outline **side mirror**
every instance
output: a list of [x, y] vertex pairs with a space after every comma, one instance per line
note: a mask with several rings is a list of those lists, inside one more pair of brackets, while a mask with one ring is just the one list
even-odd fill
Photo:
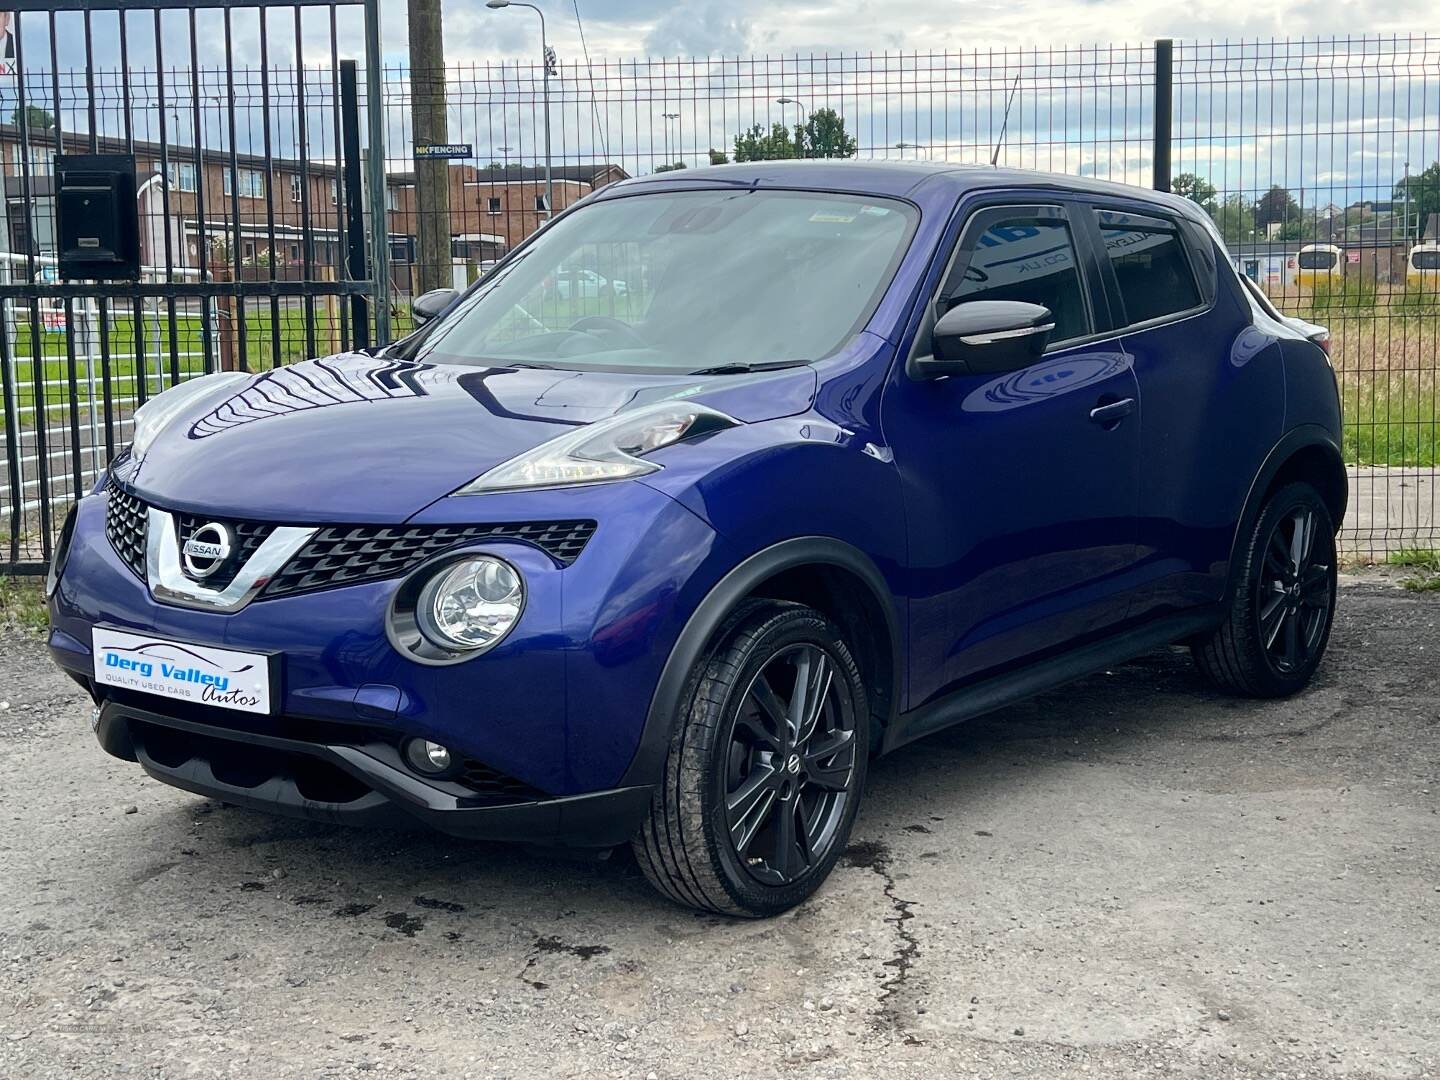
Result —
[[412, 304], [412, 314], [417, 326], [423, 326], [444, 312], [460, 295], [454, 288], [442, 288], [429, 291], [415, 298]]
[[954, 374], [995, 374], [1019, 369], [1034, 363], [1042, 353], [1055, 324], [1053, 313], [1045, 306], [1017, 301], [969, 301], [954, 306], [936, 322], [932, 332], [932, 356], [915, 358], [911, 366], [913, 377], [931, 379]]

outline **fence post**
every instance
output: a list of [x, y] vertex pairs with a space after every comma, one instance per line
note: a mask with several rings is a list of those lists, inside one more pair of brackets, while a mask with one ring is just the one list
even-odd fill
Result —
[[[322, 351], [321, 355], [334, 355], [340, 350], [340, 340], [339, 297], [334, 293], [325, 293], [321, 299], [321, 316], [323, 323], [317, 335]], [[320, 281], [333, 284], [337, 279], [335, 268], [331, 266], [319, 266], [316, 271]]]
[[[357, 64], [352, 60], [341, 60], [340, 67], [342, 133], [342, 154], [345, 236], [345, 280], [351, 282], [367, 281], [370, 277], [370, 269], [366, 262], [359, 129]], [[371, 341], [368, 303], [365, 295], [351, 294], [350, 301], [351, 344], [355, 349], [367, 348]]]
[[1153, 189], [1160, 191], [1169, 191], [1171, 187], [1171, 143], [1173, 112], [1173, 39], [1158, 39], [1155, 43], [1154, 66], [1153, 168]]
[[[216, 315], [216, 326], [218, 341], [218, 370], [225, 371], [243, 370], [236, 346], [236, 305], [233, 293], [220, 293], [215, 296]], [[238, 276], [232, 270], [231, 263], [221, 264], [211, 263], [210, 280], [215, 283], [233, 283]]]

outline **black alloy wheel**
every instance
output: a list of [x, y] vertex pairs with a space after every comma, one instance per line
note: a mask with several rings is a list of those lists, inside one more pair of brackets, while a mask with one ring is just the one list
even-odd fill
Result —
[[1327, 505], [1313, 485], [1296, 481], [1272, 493], [1243, 543], [1239, 544], [1223, 621], [1212, 632], [1191, 643], [1192, 653], [1201, 671], [1222, 689], [1248, 696], [1270, 698], [1291, 695], [1308, 684], [1323, 657], [1333, 623], [1338, 575], [1334, 524]]
[[734, 854], [757, 881], [770, 886], [791, 884], [828, 855], [835, 841], [851, 795], [857, 752], [854, 718], [847, 699], [836, 691], [834, 661], [815, 644], [796, 644], [774, 654], [752, 680], [734, 715], [727, 754], [724, 802], [729, 838]]
[[693, 668], [649, 815], [631, 846], [643, 871], [659, 892], [682, 904], [723, 914], [756, 917], [778, 914], [805, 900], [819, 887], [846, 847], [861, 797], [868, 760], [870, 722], [865, 685], [852, 652], [838, 627], [820, 612], [797, 603], [748, 599], [733, 613]]
[[1268, 659], [1278, 673], [1291, 674], [1304, 670], [1320, 649], [1329, 625], [1332, 602], [1333, 550], [1319, 551], [1316, 542], [1319, 518], [1313, 507], [1302, 504], [1278, 519], [1271, 530], [1264, 557], [1256, 599], [1259, 633]]

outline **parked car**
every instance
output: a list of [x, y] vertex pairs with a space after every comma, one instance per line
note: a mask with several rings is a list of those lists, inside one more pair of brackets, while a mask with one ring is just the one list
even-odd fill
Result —
[[[776, 914], [810, 896], [846, 849], [872, 755], [1145, 652], [1183, 642], [1212, 682], [1237, 694], [1276, 698], [1307, 686], [1326, 648], [1336, 599], [1336, 532], [1348, 501], [1336, 385], [1327, 355], [1293, 327], [1256, 309], [1205, 213], [1183, 198], [1090, 180], [987, 167], [768, 161], [611, 184], [567, 211], [459, 297], [442, 295], [425, 327], [395, 346], [256, 374], [218, 373], [175, 386], [138, 411], [133, 442], [65, 522], [49, 580], [53, 657], [93, 694], [99, 743], [164, 782], [243, 807], [336, 823], [425, 822], [450, 834], [598, 848], [629, 844], [654, 887], [682, 904], [742, 917]], [[653, 275], [643, 318], [587, 315], [556, 331], [530, 314], [549, 277], [612, 244], [639, 247]]]
[[1407, 258], [1407, 284], [1410, 289], [1433, 294], [1440, 290], [1440, 241], [1424, 241], [1411, 248]]
[[1297, 268], [1295, 277], [1297, 284], [1313, 287], [1322, 283], [1341, 284], [1346, 274], [1348, 262], [1345, 251], [1336, 244], [1305, 244], [1299, 250], [1296, 258]]

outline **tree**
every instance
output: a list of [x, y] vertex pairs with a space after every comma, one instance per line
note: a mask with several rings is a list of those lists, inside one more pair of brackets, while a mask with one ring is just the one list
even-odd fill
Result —
[[678, 160], [671, 164], [660, 165], [654, 169], [654, 173], [663, 173], [673, 171], [679, 171], [687, 168], [686, 162], [682, 160]]
[[1177, 175], [1172, 180], [1171, 191], [1194, 202], [1214, 216], [1218, 208], [1216, 188], [1206, 179], [1194, 173], [1185, 172]]
[[1236, 194], [1226, 198], [1212, 215], [1226, 243], [1231, 245], [1252, 242], [1255, 238], [1255, 221], [1253, 209], [1243, 195]]
[[723, 151], [712, 148], [708, 151], [710, 165], [721, 165], [729, 163], [729, 156]]
[[831, 108], [822, 108], [811, 113], [805, 124], [799, 129], [802, 151], [801, 156], [809, 158], [847, 158], [855, 156], [858, 151], [858, 141], [846, 133], [844, 120]]
[[[823, 108], [810, 113], [806, 121], [792, 129], [781, 123], [772, 123], [768, 131], [760, 123], [736, 136], [734, 142], [734, 161], [739, 162], [796, 158], [846, 158], [856, 156], [859, 142], [846, 132], [844, 119], [833, 109]], [[711, 164], [725, 164], [724, 153], [711, 150]]]
[[1427, 222], [1435, 215], [1440, 215], [1440, 162], [1435, 162], [1422, 171], [1396, 182], [1393, 196], [1398, 208], [1403, 210], [1408, 195], [1408, 210], [1412, 219], [1418, 219], [1419, 228], [1423, 231]]
[[759, 123], [737, 136], [734, 141], [734, 161], [739, 162], [795, 158], [796, 154], [790, 130], [786, 125], [777, 122], [772, 124], [768, 133]]
[[1293, 220], [1299, 220], [1300, 216], [1299, 208], [1294, 199], [1286, 189], [1274, 184], [1256, 203], [1253, 216], [1256, 227], [1267, 231], [1272, 224], [1283, 225]]
[[25, 126], [33, 130], [52, 131], [56, 125], [54, 115], [40, 106], [30, 104], [25, 106], [23, 110], [16, 108], [12, 114], [11, 121], [16, 126], [21, 125], [23, 112]]

